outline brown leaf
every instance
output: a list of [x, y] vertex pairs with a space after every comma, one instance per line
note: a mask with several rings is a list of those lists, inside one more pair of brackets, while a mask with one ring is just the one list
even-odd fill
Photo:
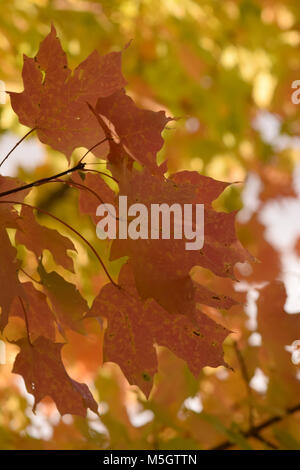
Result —
[[53, 399], [59, 412], [63, 415], [68, 413], [82, 416], [86, 416], [87, 408], [97, 413], [98, 406], [87, 386], [70, 378], [66, 371], [61, 358], [61, 349], [64, 345], [60, 343], [55, 343], [43, 337], [38, 337], [31, 346], [27, 339], [22, 339], [16, 343], [21, 349], [16, 358], [12, 372], [23, 376], [26, 386], [28, 392], [34, 395], [35, 401], [33, 411], [35, 411], [37, 405], [44, 397], [49, 396]]
[[39, 224], [34, 216], [31, 208], [23, 206], [18, 220], [18, 229], [16, 233], [16, 243], [25, 245], [27, 249], [33, 251], [37, 257], [41, 256], [44, 249], [48, 249], [52, 254], [56, 262], [66, 268], [66, 269], [73, 270], [73, 262], [66, 252], [68, 250], [72, 250], [77, 251], [71, 240], [61, 234], [57, 231], [46, 227]]
[[[20, 264], [16, 258], [17, 254], [16, 249], [12, 246], [5, 227], [17, 228], [18, 220], [18, 214], [13, 208], [11, 204], [0, 204], [0, 220], [1, 224], [0, 231], [0, 284], [1, 288], [0, 293], [0, 305], [1, 309], [0, 326], [1, 332], [7, 324], [9, 315], [10, 308], [15, 297], [20, 294], [20, 284], [17, 273]], [[0, 192], [5, 192], [23, 185], [17, 178], [5, 177], [0, 175]], [[22, 201], [28, 191], [13, 194], [13, 199], [16, 201]], [[12, 196], [9, 195], [7, 196], [2, 196], [0, 201], [11, 200]]]
[[0, 327], [1, 332], [7, 324], [11, 306], [14, 299], [20, 292], [20, 283], [18, 279], [17, 271], [19, 267], [19, 263], [16, 258], [17, 252], [15, 248], [11, 244], [8, 236], [4, 227], [0, 229], [0, 304], [1, 308]]
[[39, 336], [43, 336], [53, 341], [55, 340], [55, 317], [48, 304], [46, 296], [40, 291], [36, 290], [30, 282], [21, 283], [20, 291], [21, 289], [20, 296], [16, 297], [11, 308], [11, 312], [10, 315], [15, 316], [19, 316], [25, 320], [24, 311], [20, 299], [21, 297], [27, 318], [30, 337], [32, 339]]
[[216, 367], [220, 365], [226, 365], [223, 358], [222, 342], [230, 332], [199, 311], [194, 312], [193, 320], [184, 315], [168, 313], [153, 300], [142, 301], [139, 297], [135, 287], [133, 274], [129, 265], [125, 265], [121, 271], [119, 279], [120, 289], [111, 284], [104, 286], [94, 303], [87, 317], [105, 317], [108, 321], [108, 327], [105, 334], [104, 347], [104, 360], [118, 363], [130, 383], [138, 385], [148, 397], [153, 384], [153, 377], [157, 369], [157, 361], [154, 347], [155, 343], [167, 347], [186, 362], [193, 373], [196, 377], [204, 366]]
[[84, 214], [88, 214], [94, 221], [96, 224], [99, 220], [99, 217], [96, 217], [96, 213], [97, 207], [101, 204], [109, 203], [115, 205], [115, 194], [113, 190], [106, 184], [104, 180], [100, 175], [89, 173], [87, 173], [84, 180], [77, 174], [71, 179], [76, 183], [80, 183], [85, 185], [89, 190], [80, 189], [79, 200], [79, 208], [80, 212]]
[[42, 264], [40, 263], [38, 267], [38, 272], [40, 276], [45, 292], [51, 303], [52, 308], [57, 318], [57, 321], [61, 327], [67, 327], [82, 333], [83, 329], [82, 320], [85, 314], [88, 310], [88, 306], [85, 300], [83, 299], [75, 285], [67, 281], [57, 273], [53, 271], [54, 272], [47, 273]]
[[[37, 128], [37, 135], [41, 141], [64, 153], [68, 158], [76, 147], [90, 147], [103, 139], [104, 135], [95, 117], [88, 108], [87, 102], [95, 106], [98, 98], [109, 96], [126, 84], [121, 72], [121, 52], [113, 52], [101, 57], [96, 50], [72, 72], [68, 67], [66, 56], [57, 37], [55, 29], [52, 25], [51, 31], [41, 44], [39, 51], [34, 59], [24, 56], [23, 78], [24, 86], [24, 91], [20, 93], [10, 93], [12, 107], [18, 116], [21, 123], [32, 128]], [[95, 153], [101, 155], [103, 151], [98, 148]]]
[[168, 122], [173, 119], [166, 116], [164, 111], [155, 112], [138, 108], [130, 97], [125, 94], [125, 90], [122, 89], [109, 96], [99, 98], [96, 107], [96, 112], [108, 119], [113, 125], [119, 139], [122, 145], [132, 157], [134, 159], [154, 173], [158, 172], [156, 160], [156, 155], [163, 145], [163, 140], [161, 133]]
[[[192, 267], [199, 266], [209, 269], [218, 276], [234, 278], [234, 265], [238, 262], [251, 261], [252, 257], [242, 246], [236, 237], [235, 226], [235, 213], [216, 212], [211, 206], [211, 201], [220, 194], [227, 184], [202, 176], [195, 172], [180, 172], [170, 178], [166, 179], [159, 175], [152, 176], [149, 171], [145, 170], [141, 172], [135, 171], [125, 173], [120, 185], [120, 195], [127, 195], [128, 206], [135, 203], [143, 203], [151, 214], [151, 205], [165, 203], [171, 205], [177, 202], [183, 209], [183, 204], [197, 204], [204, 203], [204, 245], [202, 249], [187, 251], [185, 245], [186, 239], [174, 239], [171, 235], [170, 239], [118, 239], [113, 241], [110, 258], [113, 260], [123, 256], [129, 256], [130, 262], [133, 268], [138, 291], [142, 298], [153, 297], [167, 309], [166, 302], [161, 303], [164, 296], [169, 303], [168, 292], [162, 287], [168, 284], [173, 293], [176, 289], [176, 284], [187, 278]], [[203, 304], [208, 301], [208, 293], [203, 291]], [[201, 303], [200, 292], [198, 288], [197, 301]], [[224, 308], [224, 302], [220, 302], [219, 307]], [[218, 306], [216, 301], [213, 306]], [[185, 295], [189, 295], [188, 290]]]

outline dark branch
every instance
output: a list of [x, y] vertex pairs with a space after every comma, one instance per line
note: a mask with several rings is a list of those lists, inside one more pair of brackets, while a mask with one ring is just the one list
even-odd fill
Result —
[[[84, 170], [86, 164], [82, 160], [94, 149], [109, 139], [110, 138], [105, 138], [100, 141], [91, 147], [83, 156], [75, 166], [65, 171], [49, 177], [43, 178], [28, 184], [0, 193], [0, 197], [2, 197], [32, 188], [49, 182], [55, 179], [69, 174], [78, 170]], [[0, 164], [0, 167], [13, 151], [29, 134], [36, 129], [33, 129], [25, 135], [11, 150]], [[113, 178], [109, 175], [102, 173], [106, 176]]]
[[[285, 417], [294, 413], [298, 411], [300, 411], [300, 404], [298, 404], [293, 407], [288, 408], [283, 416], [275, 416], [263, 422], [259, 425], [252, 428], [248, 431], [241, 434], [246, 438], [253, 437], [257, 437], [258, 433], [270, 426], [274, 425], [274, 424], [282, 421]], [[225, 450], [229, 448], [235, 444], [228, 440], [210, 449], [211, 450]]]
[[85, 166], [85, 163], [79, 162], [78, 164], [73, 167], [58, 174], [49, 177], [43, 178], [28, 184], [0, 193], [0, 197], [2, 197], [32, 188], [49, 182], [62, 176], [67, 175], [78, 170], [83, 170]]

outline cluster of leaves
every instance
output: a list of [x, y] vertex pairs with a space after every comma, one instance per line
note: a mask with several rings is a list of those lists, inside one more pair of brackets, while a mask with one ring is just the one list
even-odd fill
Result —
[[[185, 122], [178, 123], [174, 138], [169, 139], [163, 151], [168, 157], [169, 169], [173, 172], [180, 168], [198, 167], [216, 178], [227, 178], [231, 182], [245, 175], [244, 169], [254, 168], [257, 161], [270, 162], [273, 156], [271, 147], [260, 139], [258, 133], [251, 129], [251, 119], [261, 107], [277, 113], [282, 117], [285, 130], [289, 135], [299, 132], [297, 120], [297, 108], [291, 104], [291, 82], [299, 77], [299, 68], [297, 44], [299, 13], [297, 0], [277, 0], [273, 2], [252, 0], [241, 0], [221, 3], [209, 0], [200, 3], [196, 0], [175, 0], [164, 2], [157, 0], [142, 0], [138, 3], [128, 0], [91, 1], [82, 3], [75, 8], [72, 2], [66, 1], [62, 8], [48, 0], [20, 5], [17, 1], [3, 0], [3, 13], [0, 24], [2, 35], [0, 64], [3, 78], [11, 89], [17, 84], [18, 71], [22, 62], [22, 53], [33, 55], [42, 35], [47, 30], [50, 20], [55, 22], [72, 65], [83, 59], [88, 52], [101, 45], [101, 50], [109, 50], [115, 45], [134, 39], [134, 44], [129, 53], [124, 68], [131, 87], [140, 101], [164, 103], [176, 116], [191, 116], [197, 119], [186, 133]], [[5, 113], [5, 127], [15, 122], [11, 114]], [[282, 157], [283, 164], [291, 159], [285, 153]]]
[[[45, 275], [50, 274], [55, 285], [56, 307], [68, 341], [61, 350], [63, 363], [73, 378], [87, 383], [100, 405], [102, 426], [97, 415], [88, 413], [88, 417], [60, 418], [50, 398], [38, 405], [36, 416], [31, 413], [32, 396], [24, 397], [19, 376], [10, 372], [19, 347], [7, 343], [7, 365], [0, 365], [0, 448], [19, 449], [93, 449], [106, 448], [119, 449], [246, 448], [299, 448], [299, 366], [295, 362], [299, 337], [299, 314], [287, 315], [286, 308], [298, 290], [296, 266], [290, 267], [290, 261], [299, 259], [299, 248], [289, 236], [282, 236], [283, 252], [272, 237], [274, 227], [262, 217], [265, 208], [281, 208], [287, 229], [292, 227], [296, 218], [290, 210], [297, 207], [299, 191], [294, 192], [292, 172], [300, 154], [289, 137], [300, 133], [299, 108], [291, 103], [291, 82], [299, 77], [299, 7], [298, 0], [272, 1], [242, 0], [225, 2], [186, 0], [161, 1], [157, 0], [122, 0], [70, 2], [4, 0], [0, 21], [0, 57], [1, 79], [6, 82], [8, 90], [20, 90], [20, 70], [25, 52], [30, 57], [35, 54], [41, 35], [47, 35], [50, 21], [54, 21], [72, 69], [95, 48], [105, 52], [115, 50], [114, 46], [134, 39], [133, 47], [127, 49], [123, 70], [130, 84], [131, 95], [139, 105], [157, 110], [157, 103], [162, 103], [171, 115], [187, 117], [167, 126], [174, 129], [164, 132], [165, 143], [157, 160], [167, 159], [170, 174], [186, 167], [224, 181], [242, 181], [249, 171], [244, 197], [241, 185], [229, 185], [213, 205], [219, 210], [232, 211], [241, 207], [240, 193], [246, 206], [237, 226], [240, 241], [260, 262], [234, 272], [243, 281], [237, 284], [200, 267], [193, 271], [193, 279], [208, 289], [238, 300], [228, 313], [206, 305], [200, 306], [204, 313], [233, 332], [224, 343], [225, 361], [236, 370], [229, 373], [223, 368], [203, 368], [197, 380], [185, 362], [166, 348], [157, 346], [158, 368], [151, 394], [147, 401], [137, 388], [130, 386], [114, 362], [102, 365], [103, 323], [87, 318], [80, 322], [81, 328], [66, 328], [62, 313], [69, 309], [64, 294], [68, 285], [69, 298], [77, 298], [74, 283], [90, 304], [107, 280], [104, 270], [99, 271], [98, 260], [74, 232], [40, 210], [36, 217], [40, 224], [60, 231], [76, 247], [77, 253], [68, 251], [69, 269], [62, 259], [55, 264], [47, 249], [43, 254], [43, 287], [34, 254], [13, 241], [15, 229], [7, 229], [22, 267], [18, 275], [23, 284], [29, 280], [24, 270], [37, 281], [33, 284], [40, 292], [45, 289]], [[53, 214], [72, 226], [94, 245], [115, 280], [124, 259], [109, 261], [109, 245], [95, 237], [95, 214], [78, 216], [78, 196], [74, 182], [36, 185], [25, 200]], [[19, 169], [20, 180], [28, 182], [47, 177], [65, 169], [64, 156], [44, 145], [45, 163], [35, 170]], [[259, 127], [253, 126], [253, 117], [271, 117], [270, 113], [276, 113], [286, 145], [277, 145], [277, 138], [268, 139]], [[8, 103], [0, 108], [0, 132], [25, 133]], [[1, 340], [26, 337], [24, 318], [20, 317], [11, 317]], [[80, 208], [96, 203], [91, 191], [85, 190], [85, 197], [80, 197]], [[31, 146], [24, 142], [22, 163], [31, 162]], [[265, 387], [255, 387], [258, 370], [264, 377]], [[289, 279], [288, 296], [278, 279]], [[254, 182], [260, 181], [260, 196], [253, 195]], [[79, 161], [81, 148], [71, 158], [72, 162]], [[104, 143], [99, 150], [103, 156], [109, 148]], [[76, 311], [74, 299], [67, 318]], [[106, 195], [107, 185], [101, 185], [101, 195]], [[56, 330], [56, 341], [63, 340]], [[85, 182], [76, 176], [77, 185]], [[50, 288], [47, 293], [51, 311]], [[76, 275], [71, 271], [73, 258]], [[98, 161], [90, 154], [88, 161]], [[18, 155], [8, 163], [15, 164]]]
[[[85, 415], [88, 407], [97, 413], [97, 404], [87, 386], [70, 378], [65, 369], [61, 357], [62, 343], [56, 343], [58, 335], [65, 335], [68, 329], [83, 333], [83, 319], [95, 317], [107, 323], [104, 342], [104, 359], [119, 364], [130, 384], [138, 385], [148, 397], [153, 384], [153, 377], [157, 370], [156, 345], [165, 346], [186, 361], [194, 375], [198, 376], [203, 367], [224, 365], [222, 344], [229, 331], [199, 310], [199, 304], [220, 308], [228, 308], [236, 303], [232, 298], [215, 293], [192, 279], [190, 272], [194, 266], [203, 266], [219, 276], [234, 279], [234, 264], [252, 259], [236, 237], [234, 224], [235, 213], [216, 212], [211, 203], [226, 189], [227, 184], [201, 175], [197, 172], [182, 171], [165, 178], [167, 164], [157, 165], [157, 153], [163, 145], [161, 133], [170, 120], [163, 111], [156, 112], [138, 108], [124, 90], [125, 80], [121, 71], [121, 51], [101, 56], [95, 51], [72, 72], [68, 67], [66, 56], [53, 28], [41, 45], [35, 58], [24, 57], [23, 75], [24, 91], [20, 93], [10, 92], [11, 104], [21, 123], [35, 130], [40, 141], [63, 153], [69, 160], [73, 150], [79, 147], [90, 148], [96, 156], [106, 160], [110, 174], [86, 168], [85, 155], [76, 165], [57, 175], [22, 186], [16, 179], [2, 176], [0, 182], [1, 240], [0, 300], [2, 332], [13, 316], [24, 318], [27, 334], [16, 342], [20, 349], [12, 371], [24, 377], [27, 389], [35, 398], [35, 406], [46, 396], [51, 396], [61, 414], [67, 413]], [[154, 203], [205, 203], [205, 245], [199, 252], [185, 251], [184, 240], [115, 240], [111, 245], [110, 260], [127, 257], [127, 263], [122, 267], [117, 281], [113, 280], [108, 270], [94, 248], [86, 241], [98, 258], [110, 282], [102, 288], [90, 309], [78, 290], [55, 271], [47, 272], [43, 263], [43, 249], [50, 250], [56, 263], [72, 271], [72, 262], [66, 250], [75, 250], [73, 243], [64, 236], [39, 224], [32, 211], [44, 211], [24, 201], [32, 187], [51, 181], [67, 184], [80, 191], [79, 206], [82, 212], [94, 218], [99, 201], [117, 204], [117, 195], [127, 195], [129, 204], [140, 202], [149, 207]], [[26, 274], [26, 266], [22, 266], [16, 257], [18, 245], [23, 245], [37, 257], [38, 264], [32, 280], [21, 282], [20, 273]], [[107, 179], [118, 183], [118, 194], [108, 186]], [[84, 240], [83, 236], [61, 219], [62, 223]], [[7, 229], [15, 229], [14, 242], [9, 238]]]

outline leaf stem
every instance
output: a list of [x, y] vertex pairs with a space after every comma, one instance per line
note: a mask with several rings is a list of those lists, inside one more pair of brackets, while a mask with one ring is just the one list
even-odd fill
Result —
[[30, 338], [29, 324], [28, 321], [27, 313], [22, 299], [21, 296], [18, 296], [20, 302], [24, 313], [25, 322], [27, 334], [29, 344], [32, 346], [33, 346]]
[[62, 224], [74, 233], [82, 240], [84, 241], [94, 254], [98, 260], [102, 267], [109, 280], [114, 286], [119, 288], [119, 285], [113, 281], [107, 269], [100, 256], [97, 252], [96, 250], [90, 242], [74, 228], [71, 226], [66, 222], [45, 210], [33, 205], [27, 203], [15, 201], [10, 201], [4, 200], [6, 201], [0, 201], [0, 204], [18, 204], [32, 209], [42, 213], [61, 223]]

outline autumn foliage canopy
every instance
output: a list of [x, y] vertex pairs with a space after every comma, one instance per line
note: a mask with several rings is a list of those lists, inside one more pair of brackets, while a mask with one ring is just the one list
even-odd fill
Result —
[[[95, 51], [72, 72], [69, 68], [54, 27], [42, 43], [35, 58], [24, 58], [23, 76], [24, 88], [23, 93], [10, 93], [12, 106], [22, 124], [35, 129], [40, 140], [69, 157], [76, 147], [92, 147], [99, 142], [107, 143], [103, 150], [100, 143], [94, 153], [107, 160], [107, 165], [119, 187], [119, 192], [131, 201], [139, 201], [147, 206], [153, 203], [205, 203], [205, 246], [198, 252], [186, 251], [182, 240], [115, 240], [111, 247], [111, 260], [127, 256], [127, 262], [121, 269], [118, 280], [114, 281], [106, 271], [110, 282], [103, 287], [90, 309], [77, 290], [55, 274], [46, 272], [42, 260], [43, 249], [50, 249], [56, 262], [68, 269], [73, 269], [66, 250], [74, 249], [72, 242], [58, 233], [40, 226], [33, 215], [34, 208], [23, 201], [27, 190], [19, 191], [16, 199], [13, 192], [1, 198], [1, 215], [5, 222], [2, 228], [1, 257], [2, 261], [1, 285], [6, 287], [1, 292], [1, 329], [5, 328], [11, 316], [20, 315], [26, 323], [28, 335], [17, 342], [20, 349], [12, 372], [23, 375], [28, 391], [35, 395], [35, 405], [48, 394], [53, 398], [61, 414], [67, 413], [85, 415], [87, 407], [97, 412], [97, 405], [86, 385], [72, 380], [64, 368], [60, 354], [63, 344], [55, 342], [57, 329], [62, 333], [68, 328], [81, 331], [84, 318], [91, 317], [107, 320], [104, 343], [104, 359], [119, 364], [130, 384], [138, 385], [148, 397], [157, 368], [155, 344], [165, 346], [186, 362], [196, 377], [204, 366], [216, 367], [224, 364], [222, 344], [229, 331], [203, 313], [197, 304], [203, 304], [226, 309], [234, 304], [234, 300], [209, 290], [191, 278], [190, 271], [196, 265], [206, 267], [219, 276], [234, 278], [233, 270], [235, 263], [252, 259], [235, 236], [234, 214], [215, 211], [211, 205], [228, 184], [184, 170], [165, 178], [166, 165], [157, 166], [156, 155], [163, 144], [161, 132], [170, 120], [163, 111], [156, 112], [139, 109], [124, 90], [125, 81], [121, 69], [121, 53], [112, 53], [102, 57]], [[80, 210], [94, 217], [99, 201], [110, 202], [115, 200], [115, 192], [107, 186], [104, 174], [87, 173], [84, 177], [79, 174], [64, 181], [80, 189]], [[32, 282], [20, 282], [18, 275], [20, 265], [16, 261], [16, 251], [9, 239], [6, 228], [16, 228], [16, 241], [34, 252], [39, 259], [40, 288], [36, 288]], [[1, 194], [17, 187], [19, 182], [8, 177], [1, 177]], [[56, 283], [65, 284], [64, 303], [74, 303], [65, 310], [56, 294]], [[18, 203], [22, 207], [19, 214], [15, 208]], [[81, 159], [82, 169], [85, 170], [85, 161]]]
[[[239, 328], [245, 320], [241, 305], [245, 302], [242, 289], [232, 287], [246, 278], [235, 266], [248, 266], [252, 274], [247, 277], [248, 282], [260, 283], [261, 294], [257, 306], [257, 327], [263, 338], [262, 362], [267, 365], [274, 388], [288, 398], [264, 411], [266, 420], [284, 408], [293, 413], [300, 382], [286, 346], [292, 344], [300, 330], [299, 315], [282, 315], [286, 294], [282, 283], [276, 279], [281, 265], [262, 236], [260, 222], [254, 215], [249, 224], [249, 232], [241, 244], [236, 222], [237, 210], [218, 210], [217, 200], [240, 181], [220, 181], [194, 170], [168, 171], [168, 160], [162, 161], [158, 155], [164, 144], [163, 135], [171, 130], [182, 117], [169, 116], [166, 112], [141, 108], [125, 90], [127, 83], [122, 72], [122, 57], [132, 45], [127, 44], [122, 51], [101, 55], [95, 50], [72, 71], [69, 67], [66, 55], [53, 25], [50, 32], [41, 43], [35, 58], [24, 55], [22, 75], [24, 92], [9, 91], [11, 105], [21, 124], [29, 128], [28, 134], [36, 135], [40, 142], [55, 151], [62, 171], [27, 182], [8, 176], [0, 176], [0, 327], [3, 339], [17, 348], [12, 373], [22, 376], [28, 392], [34, 396], [33, 412], [42, 400], [49, 396], [61, 415], [69, 414], [86, 417], [88, 409], [98, 414], [99, 405], [89, 384], [73, 379], [62, 352], [76, 349], [76, 357], [80, 359], [82, 343], [91, 335], [97, 347], [93, 349], [91, 362], [101, 369], [106, 362], [116, 364], [144, 403], [155, 393], [156, 375], [159, 371], [160, 351], [167, 350], [184, 364], [177, 374], [188, 373], [197, 378], [206, 370], [219, 367], [235, 381], [236, 370], [241, 368], [249, 417], [249, 427], [240, 430], [233, 427], [230, 431], [219, 423], [215, 427], [226, 436], [225, 448], [233, 443], [248, 449], [248, 438], [257, 436], [253, 414], [253, 393], [249, 387], [249, 376], [237, 341]], [[101, 254], [86, 232], [58, 213], [35, 203], [34, 195], [37, 188], [55, 186], [75, 192], [79, 218], [89, 217], [96, 232], [98, 204], [112, 204], [117, 212], [119, 196], [127, 196], [128, 204], [141, 203], [150, 209], [152, 204], [204, 204], [204, 247], [197, 251], [186, 251], [184, 239], [116, 239], [101, 242]], [[82, 289], [81, 274], [77, 268], [78, 241], [84, 246], [85, 256], [97, 260], [98, 268], [93, 295], [86, 295]], [[235, 347], [235, 359], [231, 361], [224, 358], [224, 342]], [[254, 372], [257, 356], [249, 352], [249, 369]], [[284, 192], [284, 186], [278, 180], [271, 191]], [[211, 409], [218, 409], [218, 392], [212, 400]], [[207, 415], [205, 426], [216, 424], [213, 417]], [[172, 370], [169, 377], [165, 374], [159, 381], [172, 381]], [[266, 201], [273, 195], [265, 191], [261, 200]], [[240, 387], [234, 382], [235, 395], [240, 395]], [[83, 347], [83, 361], [91, 360]], [[232, 405], [231, 398], [225, 398], [225, 408]], [[262, 179], [269, 176], [259, 167]], [[76, 348], [72, 344], [73, 337], [77, 338]]]

